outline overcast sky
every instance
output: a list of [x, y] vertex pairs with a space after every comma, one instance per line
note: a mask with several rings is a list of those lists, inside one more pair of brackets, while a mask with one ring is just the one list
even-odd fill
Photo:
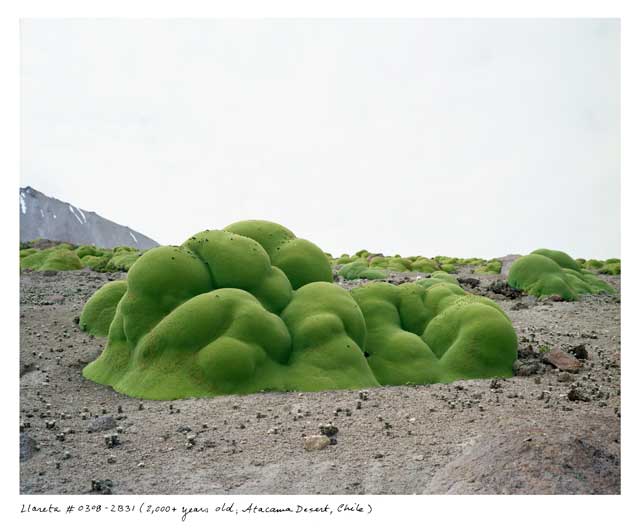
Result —
[[195, 232], [223, 227], [241, 219], [266, 219], [279, 222], [333, 254], [365, 249], [387, 253], [489, 257], [528, 252], [540, 247], [564, 250], [576, 257], [612, 257], [620, 254], [619, 22], [613, 20], [378, 20], [154, 20], [27, 20], [22, 23], [22, 183], [137, 230], [164, 244], [179, 244]]

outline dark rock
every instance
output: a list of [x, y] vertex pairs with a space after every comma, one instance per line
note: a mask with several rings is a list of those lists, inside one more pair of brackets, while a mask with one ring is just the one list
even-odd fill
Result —
[[43, 270], [43, 275], [46, 276], [54, 276], [58, 274], [58, 271], [56, 270], [45, 270], [44, 272]]
[[115, 433], [111, 433], [104, 436], [105, 443], [108, 448], [112, 448], [118, 445], [120, 445], [119, 435]]
[[93, 418], [88, 425], [88, 432], [97, 432], [109, 430], [115, 428], [117, 424], [115, 419], [110, 415], [104, 415]]
[[564, 302], [565, 300], [562, 296], [555, 294], [546, 298], [546, 300], [553, 302]]
[[480, 284], [480, 280], [475, 278], [467, 277], [460, 277], [462, 278], [458, 278], [458, 282], [462, 285], [467, 285], [471, 287], [472, 288], [477, 288]]
[[527, 360], [540, 359], [541, 355], [539, 351], [534, 349], [532, 345], [528, 343], [528, 345], [524, 347], [520, 347], [517, 354], [519, 359], [523, 360]]
[[576, 386], [572, 386], [567, 394], [567, 398], [571, 401], [576, 401], [589, 402], [590, 399], [584, 392], [581, 388]]
[[109, 479], [102, 480], [91, 480], [91, 493], [99, 493], [105, 495], [112, 494], [113, 482]]
[[569, 348], [569, 353], [574, 356], [578, 359], [585, 360], [589, 358], [588, 353], [584, 344], [580, 344], [576, 346], [575, 346], [570, 349]]
[[531, 376], [538, 373], [541, 365], [538, 361], [526, 361], [516, 360], [513, 365], [513, 371], [516, 376], [521, 376], [525, 377], [527, 376]]
[[28, 433], [22, 432], [20, 435], [20, 446], [19, 455], [20, 461], [25, 461], [31, 458], [35, 452], [39, 450], [39, 447], [36, 442]]
[[512, 299], [518, 298], [522, 296], [522, 292], [511, 287], [506, 281], [502, 280], [496, 280], [489, 285], [488, 289], [492, 292], [496, 294], [502, 295], [507, 298]]

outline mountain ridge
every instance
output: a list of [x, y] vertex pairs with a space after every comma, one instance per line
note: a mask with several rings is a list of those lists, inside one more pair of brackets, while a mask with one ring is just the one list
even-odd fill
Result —
[[128, 246], [143, 250], [152, 248], [160, 245], [154, 240], [131, 228], [112, 221], [92, 211], [88, 211], [54, 197], [50, 197], [30, 186], [20, 187], [20, 242], [26, 242], [39, 238], [64, 241], [74, 244], [86, 244], [106, 248], [112, 248], [118, 246]]

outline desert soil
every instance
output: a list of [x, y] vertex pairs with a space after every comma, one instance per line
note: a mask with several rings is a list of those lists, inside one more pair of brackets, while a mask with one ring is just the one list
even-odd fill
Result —
[[[543, 302], [527, 297], [511, 299], [488, 288], [499, 276], [481, 276], [479, 285], [465, 289], [494, 298], [511, 318], [519, 338], [520, 357], [514, 378], [461, 381], [446, 385], [382, 387], [360, 391], [331, 391], [315, 393], [272, 393], [172, 401], [141, 401], [82, 378], [82, 368], [100, 354], [106, 340], [81, 333], [76, 322], [84, 303], [100, 285], [123, 275], [80, 271], [55, 273], [23, 272], [20, 283], [20, 492], [24, 494], [383, 494], [477, 493], [484, 494], [620, 494], [620, 296], [588, 296], [577, 302]], [[588, 355], [576, 373], [563, 372], [542, 361], [538, 350], [557, 347], [567, 352], [582, 344]], [[319, 425], [333, 423], [338, 429], [336, 443], [318, 451], [304, 451], [304, 436], [319, 434]], [[397, 274], [391, 280], [397, 283], [420, 274]], [[108, 448], [105, 436], [117, 435], [118, 444]], [[619, 290], [619, 277], [602, 277]], [[342, 284], [351, 288], [357, 281]]]

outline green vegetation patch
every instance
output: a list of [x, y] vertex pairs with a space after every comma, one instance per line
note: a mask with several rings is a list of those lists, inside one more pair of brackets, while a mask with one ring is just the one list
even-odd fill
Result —
[[104, 285], [87, 303], [80, 318], [82, 329], [100, 335], [108, 330], [107, 346], [99, 357], [82, 371], [87, 378], [131, 396], [152, 399], [169, 399], [251, 393], [264, 390], [287, 391], [308, 391], [361, 388], [389, 384], [450, 382], [456, 379], [511, 375], [511, 366], [516, 356], [516, 335], [508, 319], [492, 301], [466, 294], [455, 282], [455, 278], [439, 273], [439, 282], [428, 287], [413, 283], [400, 286], [377, 282], [349, 292], [333, 284], [328, 256], [310, 242], [296, 238], [288, 229], [270, 222], [252, 221], [235, 223], [225, 229], [199, 232], [179, 247], [163, 246], [145, 252], [130, 269], [126, 281]]
[[371, 268], [366, 260], [361, 259], [356, 261], [343, 265], [338, 272], [339, 275], [347, 280], [364, 279], [374, 280], [386, 278], [387, 274], [385, 271], [379, 269]]
[[[79, 323], [81, 329], [90, 334], [100, 336], [107, 336], [111, 322], [114, 318], [117, 305], [127, 290], [127, 283], [124, 279], [107, 283], [93, 294], [84, 306]], [[86, 258], [93, 257], [89, 254]]]
[[82, 263], [75, 252], [69, 248], [69, 244], [61, 244], [56, 246], [41, 250], [32, 249], [21, 250], [20, 259], [20, 269], [25, 270], [27, 269], [40, 271], [51, 270], [62, 271], [82, 269], [83, 267]]
[[538, 297], [557, 295], [568, 301], [576, 300], [583, 294], [614, 293], [613, 288], [587, 271], [581, 270], [577, 262], [564, 252], [541, 249], [518, 259], [514, 262], [509, 271], [508, 282], [511, 287], [524, 291], [529, 294]]

